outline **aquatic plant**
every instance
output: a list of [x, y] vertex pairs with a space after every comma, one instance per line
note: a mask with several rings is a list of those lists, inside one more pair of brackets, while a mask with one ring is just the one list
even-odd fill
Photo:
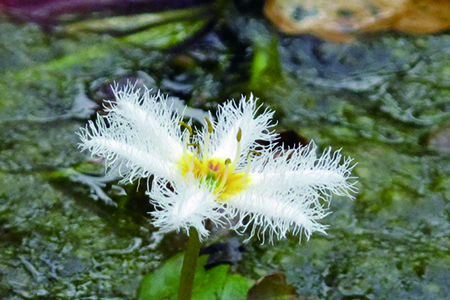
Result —
[[159, 93], [153, 94], [147, 89], [142, 93], [129, 83], [124, 89], [114, 88], [116, 101], [108, 101], [107, 115], [98, 115], [96, 122], [90, 122], [80, 133], [82, 150], [88, 149], [92, 155], [104, 159], [109, 173], [118, 175], [127, 181], [154, 176], [152, 187], [147, 193], [157, 209], [150, 214], [154, 217], [154, 224], [163, 231], [184, 230], [191, 236], [185, 261], [190, 267], [183, 267], [179, 299], [190, 299], [191, 283], [183, 285], [183, 279], [193, 275], [200, 242], [209, 234], [204, 221], [209, 220], [220, 227], [227, 224], [240, 233], [251, 227], [250, 237], [256, 235], [264, 240], [267, 235], [269, 240], [285, 238], [288, 232], [309, 238], [314, 231], [325, 233], [326, 225], [317, 222], [328, 214], [329, 202], [333, 194], [351, 197], [355, 190], [351, 175], [351, 158], [343, 159], [339, 151], [333, 152], [329, 149], [318, 157], [316, 144], [290, 149], [286, 149], [273, 143], [277, 136], [271, 123], [273, 112], [268, 109], [262, 110], [253, 96], [243, 97], [237, 102], [229, 101], [218, 107], [216, 121], [211, 114], [205, 121], [205, 126], [195, 132], [191, 121], [185, 122], [182, 114], [176, 113], [168, 103], [167, 97]]

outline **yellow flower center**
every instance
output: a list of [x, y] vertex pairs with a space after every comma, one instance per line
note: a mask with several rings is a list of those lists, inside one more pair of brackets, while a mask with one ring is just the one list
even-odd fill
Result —
[[[234, 160], [209, 157], [209, 149], [210, 137], [213, 131], [213, 124], [209, 119], [205, 117], [208, 130], [204, 140], [203, 149], [196, 143], [189, 143], [190, 137], [194, 134], [190, 125], [181, 121], [180, 124], [188, 130], [188, 134], [184, 138], [184, 150], [179, 162], [179, 166], [181, 170], [181, 175], [186, 178], [191, 173], [200, 183], [205, 184], [210, 187], [219, 200], [223, 200], [244, 190], [251, 181], [250, 174], [250, 169], [251, 155], [262, 155], [258, 151], [250, 150], [247, 156], [247, 166], [245, 172], [235, 172], [237, 166], [241, 155], [241, 145], [242, 131], [240, 127], [236, 135], [237, 147]], [[188, 146], [195, 147], [198, 153], [194, 154], [187, 150]]]
[[196, 156], [189, 152], [184, 152], [179, 163], [181, 170], [182, 177], [186, 177], [189, 172], [192, 172], [195, 178], [199, 180], [200, 182], [205, 183], [212, 188], [218, 199], [224, 200], [233, 195], [239, 193], [244, 190], [250, 181], [250, 176], [245, 172], [234, 172], [229, 160], [225, 160], [218, 158], [208, 158], [202, 161]]

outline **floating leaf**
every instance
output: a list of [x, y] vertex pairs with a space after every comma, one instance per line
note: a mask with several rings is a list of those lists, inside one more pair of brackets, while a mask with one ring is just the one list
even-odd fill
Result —
[[299, 297], [296, 293], [294, 288], [286, 283], [285, 276], [279, 273], [274, 273], [276, 274], [269, 275], [262, 278], [250, 289], [247, 300], [307, 300], [307, 298]]
[[[198, 261], [193, 292], [193, 300], [244, 300], [249, 289], [253, 283], [253, 281], [237, 274], [228, 274], [229, 265], [220, 265], [206, 271], [204, 267], [207, 262], [208, 256], [200, 256]], [[161, 268], [143, 278], [140, 286], [138, 300], [176, 300], [178, 291], [181, 270], [183, 259], [183, 255], [179, 254], [168, 260]]]

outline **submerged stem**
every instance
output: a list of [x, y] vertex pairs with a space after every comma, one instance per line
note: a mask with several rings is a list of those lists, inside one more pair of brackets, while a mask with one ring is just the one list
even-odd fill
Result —
[[201, 244], [197, 230], [193, 227], [190, 227], [189, 232], [189, 238], [183, 262], [180, 279], [180, 284], [178, 292], [178, 300], [190, 300], [192, 296], [193, 287], [197, 261], [199, 254]]

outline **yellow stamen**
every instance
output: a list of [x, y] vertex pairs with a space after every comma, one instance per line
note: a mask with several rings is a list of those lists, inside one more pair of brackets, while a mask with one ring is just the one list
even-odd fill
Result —
[[244, 179], [245, 173], [241, 172], [234, 173], [231, 168], [232, 162], [229, 158], [225, 160], [217, 158], [211, 158], [206, 161], [202, 161], [195, 155], [188, 152], [181, 157], [179, 165], [183, 177], [187, 176], [190, 173], [200, 181], [210, 185], [217, 196], [218, 200], [225, 200], [230, 196], [238, 193], [245, 189], [250, 181], [248, 177]]
[[205, 117], [204, 118], [207, 123], [208, 127], [208, 133], [212, 133], [214, 129], [213, 128], [212, 122], [211, 122], [209, 118]]
[[[199, 160], [198, 159], [196, 156], [196, 155], [192, 155], [192, 158], [190, 159], [189, 168], [189, 172], [192, 172], [194, 169], [194, 167], [195, 159]], [[197, 151], [197, 157], [200, 153], [201, 149], [199, 144], [195, 143], [188, 143], [187, 146], [192, 146], [196, 148]]]
[[[241, 155], [241, 145], [242, 131], [240, 127], [236, 136], [237, 142], [236, 154], [233, 161], [228, 158], [225, 160], [218, 158], [209, 158], [208, 156], [210, 137], [213, 130], [213, 123], [207, 118], [205, 118], [208, 126], [208, 131], [206, 134], [203, 148], [197, 143], [189, 143], [189, 139], [193, 132], [191, 126], [181, 121], [180, 124], [188, 129], [189, 133], [186, 137], [184, 145], [184, 150], [179, 162], [179, 166], [181, 171], [181, 175], [185, 177], [191, 174], [201, 183], [209, 187], [217, 197], [217, 200], [224, 200], [233, 195], [242, 192], [250, 182], [249, 175], [250, 171], [249, 167], [246, 172], [234, 172], [237, 166]], [[195, 154], [187, 150], [188, 146], [196, 147]], [[258, 155], [259, 152], [251, 150], [246, 158], [249, 159], [250, 154]]]
[[247, 164], [244, 177], [243, 178], [244, 182], [247, 179], [250, 173], [251, 169], [251, 165], [252, 159], [251, 154], [253, 154], [257, 156], [261, 156], [262, 154], [263, 153], [254, 150], [250, 150], [247, 155]]
[[193, 136], [193, 132], [192, 127], [188, 124], [182, 121], [180, 121], [179, 124], [187, 129], [188, 129], [190, 137], [191, 136]]
[[183, 141], [183, 153], [187, 153], [187, 148], [190, 138], [193, 134], [193, 132], [192, 127], [188, 124], [184, 122], [180, 121], [179, 124], [187, 129], [188, 129], [188, 135], [186, 135]]
[[226, 158], [225, 163], [226, 166], [224, 174], [220, 180], [220, 185], [215, 189], [219, 191], [219, 194], [224, 189], [226, 182], [228, 178], [229, 169], [229, 165], [231, 162], [231, 160]]
[[208, 157], [209, 146], [210, 140], [210, 136], [213, 131], [213, 126], [211, 121], [206, 117], [204, 118], [207, 123], [208, 129], [208, 133], [207, 133], [205, 138], [203, 152], [202, 159], [205, 163], [207, 161]]
[[236, 137], [237, 141], [237, 147], [235, 155], [235, 157], [231, 166], [232, 171], [234, 171], [236, 168], [238, 164], [240, 158], [241, 152], [241, 143], [240, 143], [242, 136], [242, 131], [240, 127], [239, 129]]

